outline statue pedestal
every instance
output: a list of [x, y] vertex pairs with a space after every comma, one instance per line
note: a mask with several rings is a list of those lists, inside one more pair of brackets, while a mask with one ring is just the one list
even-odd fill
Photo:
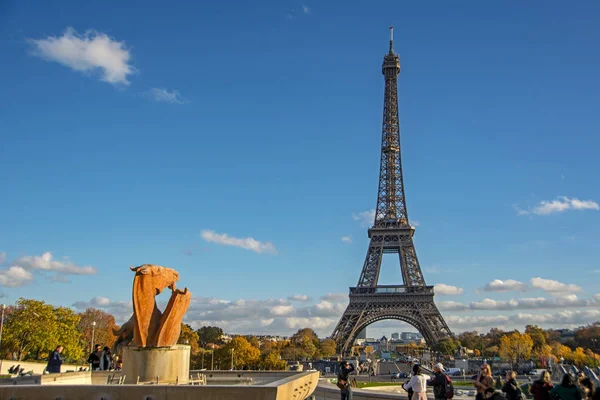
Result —
[[140, 348], [132, 346], [128, 346], [123, 349], [123, 370], [122, 374], [126, 376], [125, 383], [130, 384], [135, 384], [139, 379], [139, 383], [149, 382], [151, 381], [156, 382], [158, 376], [159, 383], [170, 384], [187, 384], [189, 380], [190, 354], [191, 345], [176, 345], [169, 347], [162, 347]]

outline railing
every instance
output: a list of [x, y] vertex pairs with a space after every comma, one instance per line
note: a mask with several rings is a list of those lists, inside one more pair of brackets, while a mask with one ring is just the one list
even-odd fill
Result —
[[433, 294], [433, 286], [404, 286], [400, 285], [396, 286], [392, 285], [381, 285], [383, 286], [365, 287], [350, 287], [350, 295], [357, 294], [392, 294], [396, 293], [413, 294]]

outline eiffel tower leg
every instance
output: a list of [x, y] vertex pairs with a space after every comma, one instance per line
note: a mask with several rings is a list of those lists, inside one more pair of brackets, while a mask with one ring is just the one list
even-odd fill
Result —
[[367, 253], [362, 271], [357, 286], [360, 287], [365, 287], [376, 286], [378, 282], [383, 252], [383, 247], [378, 243], [373, 240], [371, 240]]
[[403, 239], [401, 248], [399, 253], [400, 261], [404, 284], [407, 286], [425, 286], [425, 283], [415, 250], [413, 241], [411, 237], [408, 237]]

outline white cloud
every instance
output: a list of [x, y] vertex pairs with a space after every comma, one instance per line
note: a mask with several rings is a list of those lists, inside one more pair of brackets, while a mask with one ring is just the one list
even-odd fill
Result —
[[363, 211], [358, 213], [354, 213], [352, 214], [352, 218], [357, 221], [359, 221], [362, 226], [369, 226], [373, 224], [374, 223], [375, 215], [375, 211], [376, 210], [372, 209], [371, 210]]
[[445, 295], [460, 295], [464, 293], [464, 289], [454, 286], [448, 285], [441, 283], [440, 284], [436, 284], [434, 287], [434, 291], [436, 294]]
[[39, 270], [56, 272], [62, 274], [85, 275], [92, 275], [97, 273], [96, 267], [88, 266], [79, 266], [66, 259], [61, 261], [55, 260], [50, 252], [46, 252], [39, 256], [24, 256], [19, 258], [11, 263], [12, 266], [18, 266], [28, 270]]
[[145, 92], [141, 93], [141, 96], [148, 98], [156, 102], [164, 102], [174, 104], [185, 104], [190, 102], [182, 97], [179, 91], [175, 90], [169, 91], [168, 89], [158, 88], [152, 88]]
[[347, 243], [351, 243], [352, 241], [351, 237], [349, 236], [345, 236], [341, 237], [342, 242]]
[[130, 318], [133, 313], [133, 305], [132, 301], [113, 301], [108, 298], [100, 296], [91, 298], [89, 301], [78, 301], [71, 305], [78, 311], [83, 311], [89, 308], [93, 308], [102, 309], [112, 314], [118, 324], [122, 324]]
[[277, 250], [273, 244], [269, 242], [261, 242], [251, 237], [243, 238], [238, 238], [232, 237], [226, 234], [220, 234], [210, 230], [203, 230], [201, 233], [201, 237], [208, 242], [242, 248], [248, 250], [261, 254], [262, 253], [277, 254]]
[[554, 293], [571, 293], [580, 291], [582, 289], [578, 286], [573, 284], [566, 284], [553, 280], [548, 279], [544, 279], [540, 277], [536, 277], [531, 279], [530, 283], [532, 287], [543, 290], [547, 292]]
[[333, 302], [348, 302], [349, 298], [348, 294], [346, 293], [329, 293], [321, 297], [321, 299], [326, 301]]
[[525, 283], [510, 279], [505, 281], [499, 280], [500, 279], [495, 279], [484, 286], [483, 291], [494, 292], [521, 291], [525, 291], [527, 289], [527, 285]]
[[546, 215], [563, 212], [569, 210], [600, 210], [600, 205], [596, 202], [592, 200], [580, 200], [576, 198], [571, 198], [564, 196], [559, 196], [557, 199], [549, 201], [542, 201], [536, 206], [527, 210], [524, 210], [515, 205], [514, 207], [519, 215], [526, 215], [531, 214], [542, 215]]
[[441, 302], [436, 302], [437, 305], [440, 311], [463, 311], [468, 309], [468, 306], [462, 303], [454, 301], [439, 301]]
[[411, 224], [411, 226], [415, 227], [419, 227], [421, 225], [420, 221], [416, 220], [413, 220]]
[[11, 287], [17, 287], [25, 285], [29, 283], [33, 280], [33, 275], [28, 271], [22, 267], [18, 266], [12, 266], [9, 268], [0, 270], [0, 286]]
[[575, 308], [594, 307], [600, 304], [600, 294], [596, 294], [590, 299], [580, 299], [574, 294], [568, 294], [548, 299], [543, 297], [531, 298], [512, 299], [505, 301], [501, 301], [488, 298], [478, 301], [474, 301], [468, 304], [451, 301], [443, 301], [438, 304], [440, 310], [453, 311], [491, 311], [533, 309], [556, 309]]
[[302, 5], [302, 12], [305, 14], [310, 14], [311, 10], [308, 6], [304, 5]]
[[288, 297], [288, 300], [300, 302], [306, 302], [310, 300], [310, 297], [306, 295], [294, 295]]
[[129, 64], [131, 55], [124, 42], [119, 42], [105, 34], [92, 30], [80, 35], [73, 28], [68, 27], [62, 37], [50, 36], [45, 39], [30, 39], [30, 43], [34, 45], [34, 54], [45, 59], [59, 63], [79, 72], [88, 73], [99, 71], [101, 75], [101, 80], [113, 84], [129, 85], [128, 76], [135, 72], [135, 68]]
[[554, 327], [574, 328], [583, 325], [591, 323], [600, 320], [600, 310], [594, 309], [588, 310], [566, 310], [551, 314], [542, 314], [520, 313], [507, 316], [503, 315], [483, 316], [448, 316], [444, 318], [452, 330], [466, 329], [471, 330], [475, 328], [488, 327], [496, 327], [509, 324], [521, 328], [526, 325], [531, 324], [536, 324], [541, 326]]
[[287, 316], [293, 313], [294, 309], [295, 308], [291, 305], [278, 305], [271, 308], [270, 311], [271, 314], [277, 316]]

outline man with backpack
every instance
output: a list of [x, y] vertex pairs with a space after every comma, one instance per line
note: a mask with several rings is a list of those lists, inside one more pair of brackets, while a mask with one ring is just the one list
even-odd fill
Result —
[[445, 374], [443, 365], [440, 363], [438, 363], [433, 366], [434, 377], [426, 383], [430, 386], [433, 386], [433, 392], [435, 400], [448, 400], [453, 398], [454, 394], [454, 388], [450, 377]]

